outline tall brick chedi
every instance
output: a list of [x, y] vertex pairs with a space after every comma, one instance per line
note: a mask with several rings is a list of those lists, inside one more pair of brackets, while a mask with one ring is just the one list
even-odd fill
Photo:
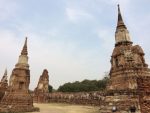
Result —
[[9, 112], [7, 111], [14, 112], [25, 112], [32, 111], [34, 110], [33, 101], [32, 97], [29, 92], [30, 76], [30, 72], [29, 68], [28, 59], [27, 42], [27, 38], [26, 37], [25, 43], [21, 52], [21, 56], [20, 54], [18, 62], [15, 66], [10, 77], [8, 90], [5, 94], [0, 104], [0, 112]]
[[144, 58], [144, 52], [140, 46], [138, 45], [133, 45], [132, 41], [126, 26], [122, 18], [119, 5], [118, 6], [118, 20], [115, 35], [115, 47], [112, 54], [111, 59], [111, 60], [110, 80], [107, 86], [107, 91], [104, 105], [102, 106], [101, 107], [101, 113], [110, 113], [114, 112], [121, 113], [127, 113], [131, 112], [140, 113], [150, 113], [150, 85], [148, 82], [150, 83], [150, 70], [147, 65]]

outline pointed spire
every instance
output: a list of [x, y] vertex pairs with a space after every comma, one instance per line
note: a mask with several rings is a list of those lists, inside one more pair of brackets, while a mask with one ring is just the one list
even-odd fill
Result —
[[123, 21], [121, 13], [119, 3], [118, 5], [118, 17], [117, 28], [121, 28], [119, 27], [124, 28], [126, 29], [126, 27]]
[[123, 21], [120, 9], [119, 4], [118, 5], [118, 20], [115, 34], [115, 38], [116, 44], [115, 43], [116, 46], [122, 44], [132, 44], [130, 36], [126, 26], [125, 25]]
[[7, 75], [7, 69], [6, 67], [4, 74], [4, 76]]
[[6, 68], [3, 76], [1, 80], [1, 82], [7, 82], [7, 68]]
[[21, 55], [28, 55], [27, 46], [27, 37], [26, 37], [24, 45], [22, 50]]
[[21, 52], [21, 55], [19, 56], [18, 63], [14, 66], [17, 68], [23, 68], [28, 69], [29, 67], [28, 61], [28, 57], [27, 54], [28, 56], [27, 45], [27, 38], [26, 36], [25, 41], [23, 48]]

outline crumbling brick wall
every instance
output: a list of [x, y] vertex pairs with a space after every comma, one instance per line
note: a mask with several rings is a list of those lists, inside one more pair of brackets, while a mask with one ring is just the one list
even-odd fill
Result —
[[139, 98], [141, 110], [141, 113], [150, 113], [150, 77], [146, 76], [148, 77], [139, 77], [138, 80], [138, 85], [139, 97], [141, 98]]
[[[54, 93], [49, 93], [45, 94], [47, 93], [44, 94], [44, 93], [40, 95], [41, 94], [37, 95], [33, 95], [34, 97], [34, 102], [41, 103], [47, 103], [47, 102], [51, 103], [55, 102], [53, 103], [66, 103], [73, 104], [88, 105], [99, 106], [103, 103], [104, 97], [104, 93], [102, 92], [84, 92], [72, 93], [68, 93], [56, 92]], [[44, 99], [40, 100], [42, 99], [40, 98], [44, 98], [45, 101], [42, 100]]]

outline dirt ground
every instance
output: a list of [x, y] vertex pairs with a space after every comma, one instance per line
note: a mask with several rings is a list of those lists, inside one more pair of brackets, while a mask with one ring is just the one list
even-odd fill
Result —
[[34, 104], [35, 107], [39, 107], [40, 108], [40, 112], [33, 112], [36, 113], [100, 113], [99, 111], [99, 107], [84, 106], [80, 105], [73, 105], [65, 104], [61, 104], [51, 103], [53, 104], [49, 103], [51, 104]]

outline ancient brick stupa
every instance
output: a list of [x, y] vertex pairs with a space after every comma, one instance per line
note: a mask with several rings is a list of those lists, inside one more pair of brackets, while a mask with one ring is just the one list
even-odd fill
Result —
[[25, 43], [22, 50], [21, 55], [20, 54], [18, 62], [15, 66], [10, 77], [8, 90], [5, 94], [0, 104], [0, 112], [25, 112], [34, 111], [33, 101], [32, 97], [29, 92], [30, 74], [29, 66], [28, 61], [27, 40], [27, 38], [26, 37]]
[[42, 103], [40, 102], [44, 103], [47, 102], [47, 96], [49, 92], [49, 87], [48, 89], [49, 85], [49, 77], [48, 72], [45, 68], [42, 74], [39, 79], [38, 84], [34, 91], [34, 102], [39, 102]]
[[113, 51], [111, 58], [110, 80], [107, 86], [107, 91], [105, 100], [104, 105], [101, 106], [101, 113], [110, 113], [114, 112], [119, 113], [150, 113], [150, 70], [147, 65], [144, 58], [144, 53], [142, 49], [139, 45], [132, 45], [132, 42], [128, 31], [126, 26], [123, 21], [120, 10], [119, 5], [118, 6], [118, 19], [117, 26], [115, 34], [115, 41], [116, 41], [114, 50]]
[[0, 82], [0, 102], [3, 97], [8, 87], [7, 73], [7, 69], [6, 69], [2, 78]]
[[0, 82], [0, 88], [2, 88], [7, 89], [8, 85], [7, 74], [7, 69], [6, 69], [2, 78]]

